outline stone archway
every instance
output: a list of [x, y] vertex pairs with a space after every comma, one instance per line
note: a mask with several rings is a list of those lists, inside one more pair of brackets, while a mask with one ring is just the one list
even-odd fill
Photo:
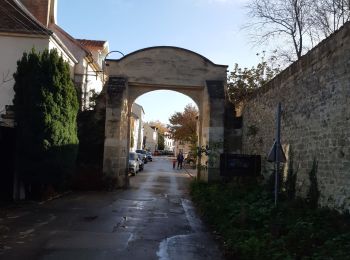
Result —
[[200, 159], [201, 165], [208, 165], [198, 172], [198, 177], [206, 181], [214, 180], [219, 178], [220, 156], [224, 149], [224, 134], [225, 102], [227, 66], [215, 64], [206, 58], [196, 53], [182, 48], [161, 46], [143, 49], [132, 53], [118, 60], [106, 60], [106, 73], [108, 77], [108, 81], [104, 89], [106, 96], [106, 115], [103, 172], [105, 178], [113, 181], [116, 187], [128, 187], [128, 158], [130, 131], [130, 116], [132, 103], [141, 95], [154, 90], [173, 90], [189, 96], [196, 102], [199, 110], [199, 146], [209, 146], [211, 151], [208, 157], [203, 155]]

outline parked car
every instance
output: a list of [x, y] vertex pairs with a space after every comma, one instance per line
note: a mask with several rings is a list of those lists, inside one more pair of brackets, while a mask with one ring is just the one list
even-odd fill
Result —
[[143, 156], [144, 158], [143, 154], [139, 153], [137, 153], [139, 160], [139, 171], [142, 171], [144, 169], [144, 165]]
[[169, 156], [174, 156], [174, 152], [172, 151], [166, 151], [166, 154]]
[[147, 160], [149, 161], [153, 161], [152, 153], [148, 151], [147, 151], [146, 155], [147, 153]]
[[129, 152], [129, 172], [133, 175], [135, 176], [136, 174], [139, 170], [139, 158], [137, 153], [133, 152]]
[[139, 149], [135, 151], [137, 152], [135, 153], [139, 153], [143, 155], [143, 161], [145, 165], [148, 161], [147, 158], [147, 152], [148, 151]]
[[189, 153], [185, 155], [185, 163], [192, 165], [196, 164], [196, 161], [197, 159], [194, 153], [190, 152]]

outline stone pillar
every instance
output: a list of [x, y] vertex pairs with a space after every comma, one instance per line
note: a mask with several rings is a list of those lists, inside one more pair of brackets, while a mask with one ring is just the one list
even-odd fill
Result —
[[[199, 112], [199, 116], [197, 120], [196, 131], [198, 135], [198, 141], [197, 139], [198, 145], [198, 147], [201, 148], [203, 144], [203, 116], [204, 118], [203, 111], [203, 100], [198, 106]], [[200, 181], [201, 179], [201, 174], [203, 161], [201, 153], [199, 153], [197, 159], [197, 177]]]
[[224, 145], [225, 153], [229, 153], [240, 154], [242, 151], [242, 117], [237, 117], [236, 114], [234, 105], [229, 101], [226, 98], [225, 109], [225, 132]]
[[106, 111], [105, 134], [104, 154], [103, 171], [105, 182], [108, 189], [125, 188], [129, 186], [128, 171], [128, 149], [129, 151], [128, 142], [128, 110], [127, 87], [127, 80], [126, 78], [110, 76], [107, 85], [106, 92]]
[[208, 141], [207, 145], [209, 146], [208, 165], [208, 174], [207, 181], [211, 181], [220, 179], [220, 154], [224, 152], [224, 133], [225, 103], [225, 81], [206, 81], [206, 85], [209, 97], [210, 118], [209, 122]]

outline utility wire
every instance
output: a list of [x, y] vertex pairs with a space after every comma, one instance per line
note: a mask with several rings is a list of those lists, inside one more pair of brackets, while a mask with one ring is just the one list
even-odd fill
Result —
[[13, 8], [24, 18], [31, 23], [35, 27], [48, 36], [50, 36], [50, 34], [45, 30], [37, 23], [35, 22], [31, 19], [30, 20], [26, 14], [25, 16], [25, 11], [24, 11], [15, 4], [13, 5], [7, 0], [4, 1]]
[[[6, 11], [9, 11], [0, 6], [0, 10], [1, 8], [0, 12], [1, 12], [15, 22], [17, 22], [23, 25], [25, 30], [29, 32], [30, 32], [29, 27], [17, 18], [12, 15], [8, 12]], [[37, 33], [36, 30], [35, 33]]]
[[45, 35], [50, 36], [52, 36], [38, 24], [32, 20], [28, 18], [28, 16], [23, 13], [24, 11], [11, 4], [8, 0], [5, 0], [6, 3], [16, 10], [19, 14], [33, 25], [38, 29], [44, 33]]

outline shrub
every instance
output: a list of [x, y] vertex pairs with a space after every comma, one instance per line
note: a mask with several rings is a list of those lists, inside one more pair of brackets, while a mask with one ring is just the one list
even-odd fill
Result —
[[25, 53], [19, 62], [17, 62], [17, 70], [14, 75], [15, 83], [14, 88], [15, 92], [14, 105], [17, 134], [17, 169], [27, 185], [30, 185], [32, 190], [36, 186], [36, 192], [41, 193], [45, 187], [53, 186], [57, 189], [61, 189], [67, 185], [67, 179], [72, 173], [74, 169], [78, 143], [76, 119], [78, 110], [78, 103], [76, 90], [70, 77], [70, 70], [68, 65], [58, 54], [56, 50], [50, 51], [46, 50], [42, 53], [36, 53], [33, 49], [29, 54]]
[[274, 206], [273, 197], [266, 187], [252, 184], [246, 185], [241, 185], [234, 183], [205, 183], [193, 181], [190, 188], [192, 199], [198, 207], [199, 211], [210, 226], [222, 236], [224, 246], [228, 258], [241, 260], [268, 259], [350, 259], [348, 253], [350, 249], [350, 219], [348, 215], [342, 215], [335, 211], [324, 209], [310, 208], [310, 204], [300, 199], [279, 201], [278, 208]]
[[316, 159], [314, 159], [311, 171], [309, 172], [309, 176], [310, 184], [307, 196], [307, 199], [310, 204], [313, 208], [317, 208], [318, 204], [319, 196], [320, 196], [320, 192], [318, 188], [317, 172], [318, 166]]

